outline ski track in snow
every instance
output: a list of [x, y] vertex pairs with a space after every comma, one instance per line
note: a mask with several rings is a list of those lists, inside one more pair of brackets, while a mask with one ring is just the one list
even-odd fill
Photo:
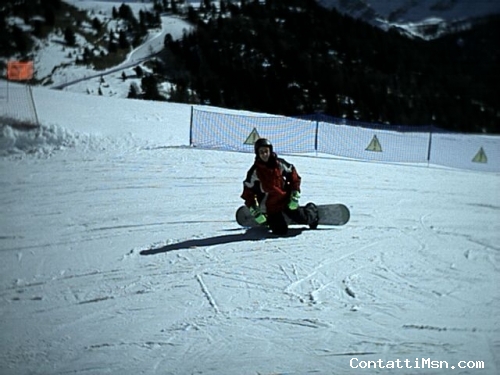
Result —
[[[49, 159], [1, 160], [1, 166], [10, 178], [1, 182], [3, 215], [1, 228], [2, 280], [0, 291], [3, 335], [0, 358], [3, 374], [37, 373], [262, 374], [352, 373], [348, 362], [353, 356], [364, 360], [432, 358], [456, 363], [461, 360], [485, 360], [491, 374], [498, 364], [498, 306], [498, 224], [491, 221], [500, 205], [494, 194], [474, 194], [468, 187], [471, 176], [480, 178], [486, 193], [495, 191], [498, 176], [406, 167], [288, 157], [297, 165], [304, 181], [304, 199], [320, 202], [343, 201], [349, 205], [353, 216], [347, 226], [313, 231], [296, 228], [289, 238], [276, 238], [261, 232], [247, 233], [233, 222], [234, 210], [239, 204], [240, 182], [251, 160], [249, 155], [188, 149], [120, 150], [111, 153], [76, 149], [58, 152]], [[398, 373], [385, 369], [373, 373]], [[413, 174], [420, 174], [418, 188]], [[332, 192], [325, 191], [324, 186], [334, 186]]]

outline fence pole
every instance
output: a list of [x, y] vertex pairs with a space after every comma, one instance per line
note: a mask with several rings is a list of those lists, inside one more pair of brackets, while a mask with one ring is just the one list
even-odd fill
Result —
[[189, 146], [193, 146], [192, 131], [193, 133], [193, 116], [194, 106], [191, 106], [190, 126], [189, 137]]
[[430, 165], [431, 150], [432, 144], [432, 136], [433, 128], [431, 125], [429, 128], [429, 135], [428, 152], [427, 158], [428, 164], [428, 168]]
[[40, 126], [40, 124], [36, 107], [36, 104], [34, 99], [31, 85], [28, 85], [27, 87], [32, 105], [33, 105], [34, 114], [35, 116], [36, 126]]
[[319, 120], [316, 120], [315, 138], [315, 144], [314, 148], [315, 148], [316, 155], [317, 157], [318, 149], [318, 140], [319, 134], [318, 136], [319, 130]]

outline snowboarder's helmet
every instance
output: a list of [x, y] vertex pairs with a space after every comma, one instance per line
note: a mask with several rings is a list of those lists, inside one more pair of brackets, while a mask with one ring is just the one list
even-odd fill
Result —
[[263, 147], [267, 147], [269, 148], [271, 153], [273, 152], [273, 148], [272, 144], [269, 140], [264, 138], [260, 138], [255, 142], [254, 147], [255, 154], [258, 155], [259, 148]]

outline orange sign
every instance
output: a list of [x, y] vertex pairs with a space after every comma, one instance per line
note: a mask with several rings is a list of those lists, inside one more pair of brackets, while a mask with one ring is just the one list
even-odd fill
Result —
[[32, 79], [33, 75], [33, 61], [24, 62], [16, 61], [9, 61], [7, 64], [7, 78], [10, 80], [28, 80]]

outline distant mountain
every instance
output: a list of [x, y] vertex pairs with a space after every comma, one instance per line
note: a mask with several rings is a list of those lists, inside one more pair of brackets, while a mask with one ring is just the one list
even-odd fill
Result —
[[477, 1], [469, 0], [317, 0], [325, 7], [334, 8], [343, 13], [368, 22], [373, 25], [386, 29], [395, 28], [408, 35], [425, 39], [434, 39], [443, 35], [472, 27], [475, 23], [480, 22], [482, 18], [494, 14], [500, 14], [500, 0], [481, 0]]

